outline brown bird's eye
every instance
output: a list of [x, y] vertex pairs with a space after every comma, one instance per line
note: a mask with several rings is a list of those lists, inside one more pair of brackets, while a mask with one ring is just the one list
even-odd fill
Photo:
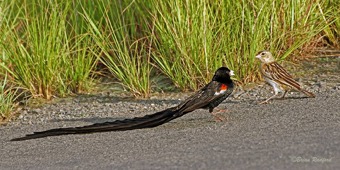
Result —
[[263, 51], [261, 54], [262, 56], [266, 54], [264, 53]]

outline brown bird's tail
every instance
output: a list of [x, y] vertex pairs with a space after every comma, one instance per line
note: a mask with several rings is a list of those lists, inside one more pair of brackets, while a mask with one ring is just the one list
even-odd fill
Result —
[[39, 132], [35, 132], [32, 134], [27, 134], [26, 136], [17, 138], [11, 139], [11, 141], [20, 141], [33, 139], [46, 137], [51, 136], [55, 136], [73, 134], [80, 134], [100, 132], [113, 131], [120, 131], [131, 130], [136, 129], [149, 128], [161, 125], [174, 119], [184, 115], [185, 113], [178, 112], [175, 108], [170, 108], [153, 114], [135, 118], [122, 120], [118, 120], [111, 122], [98, 123], [91, 125], [79, 127], [62, 128], [52, 129], [44, 131]]
[[315, 94], [312, 93], [306, 90], [303, 89], [299, 90], [308, 96], [312, 98], [315, 98], [316, 97]]

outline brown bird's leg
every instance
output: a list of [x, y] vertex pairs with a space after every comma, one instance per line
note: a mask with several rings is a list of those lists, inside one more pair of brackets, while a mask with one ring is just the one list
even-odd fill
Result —
[[289, 90], [285, 90], [283, 94], [280, 98], [282, 98], [283, 99], [288, 91]]
[[275, 92], [274, 95], [273, 95], [264, 101], [259, 103], [260, 104], [267, 104], [269, 101], [270, 100], [276, 96], [277, 96], [278, 92]]

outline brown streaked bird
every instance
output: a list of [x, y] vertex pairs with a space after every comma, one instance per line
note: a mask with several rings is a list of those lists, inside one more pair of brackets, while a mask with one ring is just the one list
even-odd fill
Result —
[[228, 69], [227, 67], [220, 67], [215, 73], [212, 79], [208, 84], [178, 105], [153, 114], [142, 117], [138, 117], [130, 119], [120, 120], [110, 122], [98, 123], [86, 126], [78, 127], [61, 128], [53, 129], [48, 130], [39, 132], [35, 132], [32, 134], [27, 134], [26, 136], [12, 139], [11, 141], [19, 141], [32, 139], [41, 138], [49, 136], [54, 136], [74, 134], [81, 134], [101, 132], [114, 131], [122, 131], [129, 130], [155, 127], [163, 124], [172, 120], [180, 117], [197, 109], [208, 109], [211, 114], [216, 117], [212, 110], [219, 105], [223, 101], [233, 92], [234, 84], [230, 77], [230, 76], [234, 75], [233, 71]]
[[[261, 104], [266, 103], [273, 98], [278, 95], [279, 92], [283, 92], [283, 94], [281, 98], [284, 98], [287, 91], [291, 88], [292, 88], [301, 92], [305, 94], [309, 97], [315, 97], [314, 93], [309, 92], [301, 87], [301, 85], [296, 81], [293, 78], [282, 66], [277, 63], [272, 55], [269, 51], [264, 50], [259, 52], [256, 56], [261, 62], [260, 69], [262, 75], [266, 82], [270, 84], [273, 87], [274, 91], [274, 95], [259, 104]], [[287, 86], [289, 88], [286, 90]]]

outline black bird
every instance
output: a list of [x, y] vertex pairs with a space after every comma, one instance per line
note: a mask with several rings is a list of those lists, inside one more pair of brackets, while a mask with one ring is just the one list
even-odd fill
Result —
[[174, 119], [182, 116], [197, 109], [209, 109], [209, 112], [213, 114], [213, 109], [216, 107], [232, 93], [234, 86], [233, 82], [230, 78], [230, 76], [234, 75], [233, 71], [228, 69], [227, 67], [220, 67], [215, 73], [212, 79], [208, 84], [191, 96], [177, 106], [173, 107], [167, 109], [153, 114], [135, 118], [122, 120], [118, 120], [111, 122], [98, 123], [86, 126], [78, 127], [62, 128], [52, 129], [31, 134], [27, 134], [26, 136], [12, 139], [11, 141], [19, 141], [32, 139], [41, 138], [49, 136], [55, 136], [73, 134], [80, 134], [101, 132], [112, 131], [121, 131], [155, 127], [161, 125]]

